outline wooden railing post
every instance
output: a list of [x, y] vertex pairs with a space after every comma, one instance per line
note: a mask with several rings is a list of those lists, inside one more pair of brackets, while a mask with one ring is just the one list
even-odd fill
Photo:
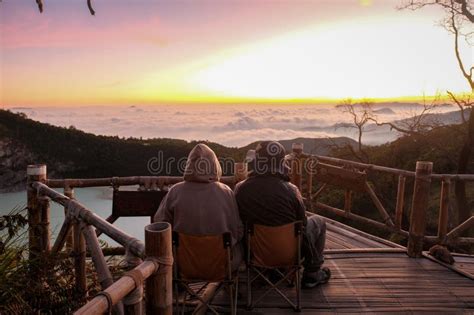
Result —
[[416, 171], [411, 213], [410, 220], [410, 225], [407, 252], [410, 257], [421, 257], [423, 248], [423, 241], [426, 224], [426, 211], [428, 207], [431, 181], [431, 175], [433, 166], [433, 162], [418, 161], [416, 164]]
[[82, 233], [80, 224], [76, 221], [73, 225], [73, 252], [75, 273], [76, 289], [77, 294], [80, 299], [85, 299], [87, 291], [86, 270], [86, 248], [85, 239]]
[[49, 226], [50, 222], [49, 198], [43, 197], [39, 197], [36, 190], [30, 184], [37, 181], [45, 182], [47, 178], [47, 170], [46, 165], [40, 164], [42, 165], [28, 165], [27, 170], [27, 201], [28, 213], [29, 235], [29, 257], [32, 258], [41, 251], [50, 251], [50, 230]]
[[397, 196], [396, 205], [395, 226], [397, 229], [401, 229], [402, 225], [403, 217], [403, 213], [405, 201], [404, 199], [405, 195], [405, 191], [406, 177], [402, 175], [399, 175], [398, 182]]
[[[68, 251], [72, 251], [73, 249], [73, 231], [74, 227], [72, 227], [69, 232], [66, 238], [66, 248]], [[69, 186], [65, 186], [64, 189], [64, 195], [72, 199], [74, 199], [74, 190], [73, 188]], [[64, 207], [64, 210], [66, 216], [68, 212], [67, 207]]]
[[441, 193], [440, 198], [439, 218], [438, 227], [438, 239], [443, 243], [447, 233], [448, 227], [448, 220], [449, 204], [451, 181], [448, 179], [442, 181]]
[[146, 314], [172, 314], [172, 305], [173, 301], [172, 294], [172, 263], [173, 259], [172, 252], [172, 239], [171, 224], [163, 222], [159, 222], [145, 226], [145, 253], [148, 258], [153, 258], [157, 259], [160, 265], [158, 271], [146, 280]]

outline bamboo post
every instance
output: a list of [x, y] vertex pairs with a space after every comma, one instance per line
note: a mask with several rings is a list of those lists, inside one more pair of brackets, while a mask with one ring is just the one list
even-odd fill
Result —
[[[103, 254], [97, 237], [93, 227], [90, 225], [83, 224], [82, 222], [81, 227], [87, 245], [90, 250], [92, 258], [98, 277], [99, 282], [101, 286], [102, 290], [104, 290], [113, 284], [113, 280], [112, 275], [106, 262]], [[120, 302], [113, 306], [114, 314], [123, 314], [123, 304]]]
[[74, 240], [73, 252], [75, 272], [76, 288], [77, 293], [80, 299], [85, 299], [87, 291], [86, 274], [86, 248], [84, 236], [81, 232], [80, 224], [76, 220], [74, 224], [73, 230]]
[[414, 189], [410, 221], [410, 225], [407, 252], [410, 257], [415, 258], [422, 256], [424, 234], [426, 225], [426, 211], [428, 207], [431, 179], [431, 175], [433, 166], [433, 162], [418, 161], [416, 164], [416, 169]]
[[[144, 293], [142, 280], [140, 283], [136, 285], [134, 289], [126, 296], [123, 299], [125, 314], [134, 315], [139, 315], [143, 314], [143, 293]], [[143, 263], [142, 259], [132, 254], [127, 248], [126, 251], [124, 261], [125, 261], [128, 269], [132, 269]]]
[[[111, 305], [115, 305], [135, 288], [136, 284], [135, 276], [133, 276], [129, 273], [127, 273], [104, 291], [110, 296], [110, 301], [105, 295], [101, 294], [98, 295], [74, 313], [76, 315], [102, 315], [110, 310]], [[131, 271], [141, 278], [146, 279], [158, 270], [158, 265], [155, 261], [147, 260]]]
[[345, 199], [344, 210], [347, 212], [351, 212], [352, 198], [352, 191], [350, 190], [346, 190], [345, 193]]
[[29, 235], [29, 255], [30, 259], [42, 251], [48, 251], [50, 248], [49, 235], [49, 199], [39, 197], [36, 189], [30, 186], [32, 183], [37, 181], [44, 182], [47, 180], [47, 170], [46, 165], [42, 164], [38, 165], [27, 165], [27, 201], [28, 213]]
[[439, 219], [438, 226], [438, 237], [441, 242], [445, 242], [443, 241], [447, 233], [448, 227], [448, 220], [449, 202], [449, 198], [451, 182], [449, 179], [442, 181], [440, 201]]
[[[67, 235], [66, 238], [66, 249], [70, 251], [71, 250], [73, 249], [73, 228], [71, 228], [71, 229]], [[74, 199], [74, 192], [73, 188], [69, 186], [65, 186], [64, 189], [64, 195], [72, 199]], [[66, 215], [68, 214], [68, 210], [67, 207], [64, 207], [65, 216]]]
[[145, 253], [148, 258], [153, 258], [157, 259], [160, 265], [158, 271], [146, 280], [146, 314], [172, 314], [172, 305], [173, 301], [172, 296], [172, 241], [171, 224], [163, 222], [159, 222], [145, 226]]
[[397, 229], [401, 229], [402, 225], [403, 217], [403, 213], [405, 201], [404, 199], [405, 197], [405, 191], [406, 177], [403, 175], [399, 175], [398, 181], [397, 198], [396, 203], [395, 226]]

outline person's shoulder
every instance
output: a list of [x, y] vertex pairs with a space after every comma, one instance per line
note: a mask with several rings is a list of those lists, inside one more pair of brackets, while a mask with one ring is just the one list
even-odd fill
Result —
[[298, 195], [299, 194], [300, 194], [298, 187], [292, 183], [288, 181], [281, 180], [282, 184], [290, 191]]
[[183, 182], [179, 182], [171, 186], [168, 190], [168, 195], [172, 195], [178, 193], [183, 187], [186, 183], [187, 182], [181, 181]]
[[246, 188], [251, 187], [255, 184], [256, 184], [256, 177], [250, 177], [246, 179], [237, 183], [234, 190], [236, 193], [239, 192], [244, 191]]

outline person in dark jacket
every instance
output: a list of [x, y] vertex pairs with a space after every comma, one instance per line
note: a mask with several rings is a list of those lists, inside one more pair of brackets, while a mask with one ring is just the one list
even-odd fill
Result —
[[259, 143], [255, 151], [255, 159], [249, 162], [249, 167], [252, 171], [247, 179], [236, 185], [235, 193], [241, 220], [245, 222], [270, 226], [278, 226], [298, 221], [302, 221], [306, 228], [302, 249], [304, 260], [303, 287], [312, 288], [322, 283], [326, 283], [330, 277], [330, 270], [322, 267], [324, 261], [323, 252], [325, 243], [326, 225], [322, 217], [316, 216], [306, 217], [305, 207], [302, 196], [298, 188], [289, 182], [288, 169], [285, 163], [285, 149], [279, 142], [271, 141], [266, 141]]

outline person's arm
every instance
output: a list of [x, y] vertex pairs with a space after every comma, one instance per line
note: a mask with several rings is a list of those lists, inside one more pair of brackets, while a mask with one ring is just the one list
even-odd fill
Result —
[[240, 218], [239, 211], [235, 196], [233, 191], [229, 189], [228, 194], [228, 198], [229, 204], [228, 204], [230, 212], [228, 214], [228, 220], [229, 230], [232, 235], [233, 238], [238, 242], [242, 239], [243, 235], [243, 227], [242, 222]]
[[171, 204], [172, 196], [172, 191], [170, 190], [165, 196], [161, 202], [159, 207], [153, 218], [153, 222], [167, 222], [173, 225], [173, 208]]
[[306, 206], [305, 206], [303, 198], [300, 191], [299, 190], [296, 186], [292, 185], [295, 192], [295, 207], [296, 215], [297, 219], [302, 221], [305, 226], [306, 226], [307, 221], [306, 214]]
[[[234, 189], [234, 194], [237, 208], [238, 208], [239, 219], [240, 221], [245, 223], [247, 219], [244, 207], [243, 206], [240, 201], [243, 197], [240, 189], [243, 182], [239, 182]], [[243, 228], [242, 226], [242, 230], [243, 232]]]

